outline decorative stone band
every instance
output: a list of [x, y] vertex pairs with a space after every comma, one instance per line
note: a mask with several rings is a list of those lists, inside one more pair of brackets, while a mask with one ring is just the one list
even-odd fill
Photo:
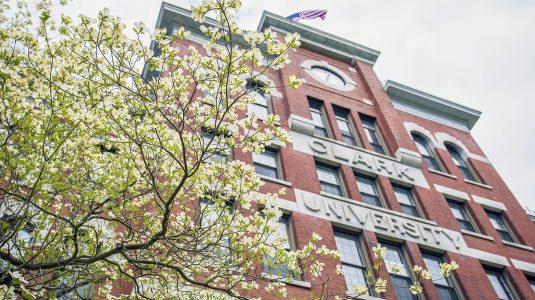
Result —
[[331, 221], [336, 225], [357, 231], [368, 230], [388, 238], [395, 240], [411, 241], [425, 247], [458, 253], [476, 258], [485, 263], [500, 266], [509, 266], [507, 258], [499, 255], [468, 247], [461, 233], [437, 226], [435, 222], [376, 207], [349, 199], [328, 197], [298, 189], [294, 189], [296, 197], [296, 202], [280, 199], [280, 207], [288, 212], [293, 211]]
[[358, 170], [379, 175], [383, 175], [398, 181], [404, 182], [413, 185], [417, 185], [426, 188], [430, 188], [423, 174], [420, 169], [397, 161], [391, 158], [371, 152], [366, 150], [348, 146], [344, 144], [329, 141], [297, 132], [292, 131], [292, 136], [293, 146], [295, 150], [306, 153], [330, 162], [348, 165]]

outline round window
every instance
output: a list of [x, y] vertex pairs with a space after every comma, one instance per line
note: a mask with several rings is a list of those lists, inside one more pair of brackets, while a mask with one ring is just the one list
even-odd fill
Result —
[[345, 81], [342, 77], [328, 69], [318, 66], [312, 66], [311, 69], [312, 73], [319, 79], [326, 83], [337, 86], [342, 87], [346, 85]]

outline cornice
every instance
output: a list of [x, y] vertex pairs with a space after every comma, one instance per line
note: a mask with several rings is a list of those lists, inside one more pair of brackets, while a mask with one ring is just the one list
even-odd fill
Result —
[[301, 47], [305, 48], [310, 50], [351, 64], [355, 59], [360, 60], [373, 65], [377, 61], [380, 51], [350, 41], [312, 27], [296, 22], [275, 14], [268, 11], [264, 11], [260, 20], [257, 30], [261, 31], [267, 28], [271, 28], [277, 31], [285, 33], [299, 33], [301, 37]]
[[396, 108], [456, 128], [468, 131], [473, 128], [482, 113], [477, 110], [454, 102], [446, 99], [435, 96], [393, 81], [388, 80], [385, 85], [385, 90], [391, 99]]

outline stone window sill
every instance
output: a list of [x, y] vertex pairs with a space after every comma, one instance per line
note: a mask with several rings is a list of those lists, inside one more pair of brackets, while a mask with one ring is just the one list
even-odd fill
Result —
[[490, 236], [474, 232], [469, 231], [464, 229], [461, 229], [460, 232], [464, 234], [473, 236], [479, 238], [488, 240], [493, 241], [494, 241], [494, 238]]
[[464, 181], [467, 183], [481, 187], [492, 190], [493, 188], [490, 186], [482, 183], [469, 180], [465, 179]]
[[505, 245], [514, 247], [529, 251], [533, 252], [535, 250], [532, 247], [525, 245], [517, 243], [505, 241], [503, 241], [501, 242]]
[[311, 288], [311, 283], [306, 281], [296, 280], [292, 280], [292, 281], [285, 279], [287, 278], [282, 278], [276, 275], [270, 275], [266, 273], [262, 273], [262, 276], [268, 279], [278, 281], [283, 282], [290, 285], [301, 287], [309, 289]]
[[259, 174], [256, 175], [262, 180], [267, 181], [268, 181], [276, 183], [290, 187], [292, 187], [292, 183], [290, 182], [275, 178]]
[[384, 300], [384, 298], [374, 297], [376, 296], [364, 295], [356, 296], [352, 295], [348, 290], [347, 295], [348, 299], [368, 300]]
[[435, 170], [430, 168], [428, 168], [428, 170], [431, 174], [432, 173], [443, 176], [454, 179], [457, 179], [457, 176], [447, 173], [440, 171]]

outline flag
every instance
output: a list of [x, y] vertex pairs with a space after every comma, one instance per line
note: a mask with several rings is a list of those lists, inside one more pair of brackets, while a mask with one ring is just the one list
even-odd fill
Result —
[[327, 10], [306, 10], [308, 11], [303, 11], [295, 13], [286, 18], [296, 22], [302, 19], [314, 19], [319, 17], [323, 20], [325, 19], [327, 12]]

